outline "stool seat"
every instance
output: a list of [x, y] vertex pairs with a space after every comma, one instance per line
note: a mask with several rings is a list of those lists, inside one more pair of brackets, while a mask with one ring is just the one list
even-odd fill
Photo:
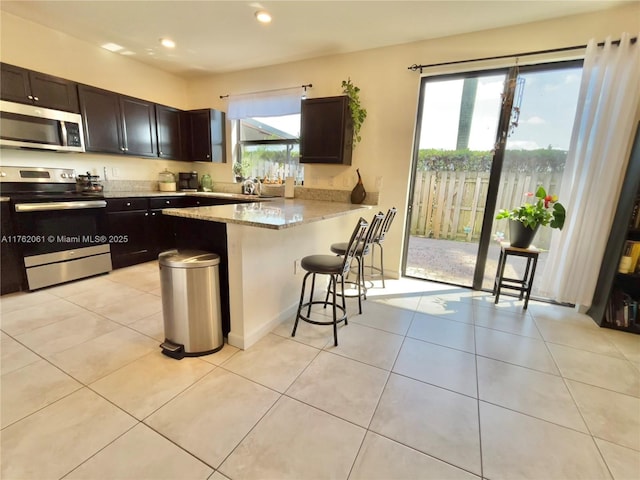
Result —
[[[539, 254], [539, 250], [533, 246], [526, 248], [513, 247], [507, 242], [500, 242], [501, 249], [494, 285], [493, 293], [495, 296], [495, 303], [497, 305], [502, 288], [519, 291], [519, 300], [524, 300], [524, 304], [523, 309], [527, 309], [536, 269]], [[504, 276], [505, 267], [509, 256], [513, 256], [526, 258], [526, 266], [524, 274], [522, 278], [508, 278]]]
[[315, 273], [332, 274], [341, 274], [343, 266], [343, 259], [337, 256], [321, 254], [317, 254], [303, 257], [300, 264], [303, 269], [309, 272]]

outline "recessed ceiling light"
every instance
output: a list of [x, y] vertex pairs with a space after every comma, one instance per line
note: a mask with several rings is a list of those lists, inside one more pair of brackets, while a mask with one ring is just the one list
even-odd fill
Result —
[[102, 45], [101, 46], [101, 47], [108, 50], [112, 52], [117, 52], [124, 49], [124, 47], [114, 43], [106, 43]]
[[128, 50], [124, 50], [119, 53], [122, 55], [128, 56], [135, 55], [135, 52]]
[[174, 41], [168, 38], [162, 38], [161, 37], [160, 42], [164, 47], [169, 48], [175, 48], [176, 44]]
[[272, 19], [271, 15], [266, 11], [262, 10], [261, 11], [257, 11], [255, 14], [257, 20], [261, 23], [270, 23]]

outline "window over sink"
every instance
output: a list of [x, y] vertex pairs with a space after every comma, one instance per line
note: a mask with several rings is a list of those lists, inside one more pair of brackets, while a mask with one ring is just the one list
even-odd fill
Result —
[[300, 114], [295, 114], [267, 117], [249, 117], [237, 120], [236, 128], [238, 141], [238, 147], [236, 151], [236, 158], [243, 166], [243, 176], [251, 178], [257, 178], [267, 183], [283, 183], [286, 177], [291, 176], [295, 178], [297, 183], [301, 183], [304, 177], [304, 166], [299, 163]]

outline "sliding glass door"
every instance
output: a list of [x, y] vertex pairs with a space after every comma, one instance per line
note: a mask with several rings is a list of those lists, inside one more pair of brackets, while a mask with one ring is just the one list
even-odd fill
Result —
[[[496, 210], [505, 209], [509, 210], [523, 203], [529, 192], [535, 192], [542, 185], [549, 194], [559, 194], [576, 110], [582, 69], [580, 61], [561, 64], [523, 68], [518, 73], [518, 86], [515, 101], [520, 111], [515, 111], [506, 142], [498, 186]], [[499, 240], [509, 241], [507, 220], [494, 220], [495, 215], [491, 217], [491, 238], [482, 283], [483, 289], [492, 289], [499, 253]], [[552, 228], [539, 228], [533, 243], [540, 251], [537, 270], [541, 273], [547, 260], [551, 243]], [[523, 277], [526, 262], [510, 261], [506, 275], [511, 278]], [[535, 278], [531, 294], [541, 298], [540, 285], [542, 277], [540, 273]]]
[[[504, 231], [506, 221], [493, 221], [496, 210], [521, 204], [525, 194], [541, 184], [554, 193], [558, 191], [575, 113], [581, 66], [573, 62], [424, 78], [422, 83], [412, 183], [405, 240], [404, 275], [477, 288], [491, 288], [498, 255], [498, 240], [509, 240]], [[543, 232], [540, 247], [548, 248], [550, 232]]]

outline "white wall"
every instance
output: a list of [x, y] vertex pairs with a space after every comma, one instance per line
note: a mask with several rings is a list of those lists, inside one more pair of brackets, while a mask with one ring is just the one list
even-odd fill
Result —
[[[350, 77], [361, 90], [361, 100], [369, 115], [361, 132], [363, 138], [354, 153], [352, 166], [308, 165], [305, 169], [305, 186], [326, 188], [332, 178], [335, 188], [350, 189], [355, 183], [355, 169], [359, 167], [366, 189], [376, 191], [376, 182], [381, 179], [380, 209], [398, 206], [399, 215], [385, 245], [386, 270], [399, 272], [401, 262], [402, 240], [412, 153], [420, 74], [407, 70], [410, 65], [469, 59], [585, 44], [591, 38], [604, 39], [608, 34], [618, 38], [622, 31], [634, 33], [640, 32], [640, 4], [634, 3], [625, 7], [584, 15], [414, 43], [399, 46], [309, 60], [188, 81], [157, 70], [46, 28], [4, 13], [0, 21], [1, 60], [10, 63], [181, 108], [199, 108], [210, 107], [226, 110], [226, 101], [219, 99], [220, 95], [278, 88], [313, 83], [309, 96], [318, 97], [340, 94], [341, 81]], [[165, 166], [174, 171], [194, 170], [211, 173], [215, 181], [228, 181], [231, 177], [231, 164], [189, 164], [125, 157], [85, 154], [74, 156], [13, 152], [1, 151], [3, 163], [67, 165], [82, 170], [86, 168], [99, 174], [104, 165], [117, 167], [123, 178], [153, 180]], [[232, 153], [228, 146], [228, 159]]]

